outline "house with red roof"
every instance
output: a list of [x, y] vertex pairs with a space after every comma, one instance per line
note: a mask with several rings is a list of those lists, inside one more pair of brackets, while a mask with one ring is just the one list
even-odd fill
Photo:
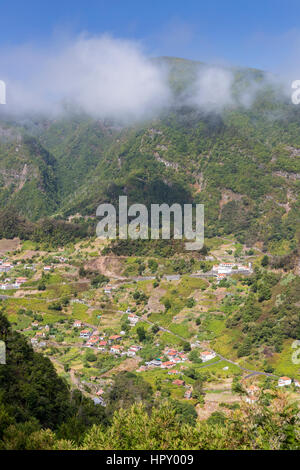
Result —
[[278, 382], [278, 386], [280, 387], [284, 386], [288, 386], [291, 385], [292, 381], [291, 378], [290, 378], [286, 376], [283, 376], [279, 378]]
[[172, 381], [172, 384], [179, 386], [184, 386], [185, 384], [184, 380], [176, 379]]

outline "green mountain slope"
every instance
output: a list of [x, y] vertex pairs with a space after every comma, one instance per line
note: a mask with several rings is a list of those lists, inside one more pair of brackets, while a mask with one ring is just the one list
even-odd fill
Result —
[[58, 206], [57, 167], [55, 158], [46, 150], [42, 146], [36, 138], [29, 136], [23, 135], [18, 131], [10, 126], [6, 127], [1, 127], [2, 138], [0, 140], [0, 205], [2, 208], [7, 207], [15, 207], [26, 217], [34, 220], [46, 215], [55, 211]]
[[[158, 202], [205, 203], [206, 236], [234, 233], [244, 242], [251, 244], [259, 240], [275, 253], [282, 254], [295, 248], [300, 224], [299, 210], [300, 164], [300, 109], [282, 94], [278, 86], [265, 83], [263, 71], [233, 68], [233, 92], [236, 102], [217, 113], [186, 105], [183, 97], [193, 93], [197, 70], [205, 64], [173, 58], [154, 59], [168, 70], [174, 98], [168, 109], [155, 119], [126, 127], [110, 122], [104, 122], [74, 114], [67, 119], [42, 121], [31, 125], [10, 125], [6, 140], [0, 135], [0, 159], [1, 181], [0, 208], [10, 204], [31, 220], [46, 215], [58, 215], [64, 217], [74, 214], [95, 215], [98, 204], [104, 201], [116, 202], [120, 194], [127, 194], [130, 202], [143, 202], [147, 204]], [[238, 106], [238, 102], [244, 92], [254, 84], [260, 87], [249, 107]], [[17, 153], [16, 147], [20, 127], [22, 134], [32, 134], [32, 138], [23, 137]]]

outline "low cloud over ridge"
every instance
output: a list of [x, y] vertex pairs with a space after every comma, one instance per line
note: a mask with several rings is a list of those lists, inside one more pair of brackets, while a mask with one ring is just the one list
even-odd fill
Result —
[[48, 118], [61, 115], [68, 109], [80, 110], [96, 118], [112, 118], [124, 123], [157, 116], [159, 112], [172, 104], [189, 105], [207, 112], [221, 112], [224, 108], [237, 106], [250, 107], [259, 89], [267, 83], [264, 79], [259, 83], [251, 78], [237, 99], [233, 92], [235, 77], [234, 69], [228, 66], [213, 66], [194, 63], [196, 72], [194, 78], [181, 95], [174, 98], [169, 81], [167, 66], [162, 65], [163, 61], [149, 60], [139, 44], [132, 41], [117, 39], [107, 35], [96, 36], [81, 35], [74, 39], [63, 40], [49, 48], [25, 45], [8, 49], [0, 49], [0, 78], [7, 82], [7, 103], [5, 111], [16, 116], [37, 113], [45, 114]]
[[45, 52], [34, 49], [29, 46], [23, 46], [10, 51], [2, 51], [2, 66], [0, 72], [7, 84], [7, 112], [18, 113], [37, 112], [55, 114], [62, 112], [65, 104], [71, 104], [78, 107], [83, 111], [95, 117], [109, 117], [123, 119], [137, 119], [146, 117], [157, 111], [167, 104], [170, 94], [166, 76], [161, 69], [147, 59], [138, 45], [132, 42], [115, 39], [107, 36], [93, 37], [80, 36], [79, 38], [55, 50]]

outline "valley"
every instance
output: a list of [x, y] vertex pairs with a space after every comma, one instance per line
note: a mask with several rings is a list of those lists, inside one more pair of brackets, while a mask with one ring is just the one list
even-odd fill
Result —
[[[256, 271], [275, 278], [270, 297], [257, 303], [256, 308], [261, 310], [259, 318], [253, 306], [246, 324], [252, 325], [254, 321], [263, 328], [265, 318], [284, 292], [282, 288], [298, 278], [281, 270], [261, 266], [264, 255], [258, 247], [248, 248], [233, 240], [218, 238], [209, 241], [206, 255], [178, 255], [172, 258], [101, 255], [104, 242], [95, 238], [54, 250], [40, 250], [31, 242], [16, 241], [13, 250], [5, 251], [9, 246], [8, 241], [2, 239], [3, 255], [0, 267], [10, 265], [9, 271], [1, 274], [1, 306], [15, 330], [21, 332], [35, 349], [50, 359], [61, 377], [96, 403], [106, 407], [115, 378], [122, 370], [136, 374], [151, 386], [158, 401], [167, 398], [190, 404], [195, 408], [200, 419], [207, 419], [211, 413], [224, 412], [233, 405], [250, 406], [267, 393], [277, 394], [279, 377], [287, 376], [291, 379], [291, 384], [285, 388], [291, 400], [299, 401], [300, 366], [292, 361], [292, 336], [282, 338], [279, 348], [269, 334], [261, 342], [254, 339], [241, 350], [241, 343], [247, 342], [242, 329], [229, 327], [237, 311], [245, 310], [251, 298], [251, 286], [247, 282]], [[22, 279], [22, 283], [15, 289], [8, 290], [14, 279]], [[250, 265], [250, 271], [240, 271], [237, 266]]]

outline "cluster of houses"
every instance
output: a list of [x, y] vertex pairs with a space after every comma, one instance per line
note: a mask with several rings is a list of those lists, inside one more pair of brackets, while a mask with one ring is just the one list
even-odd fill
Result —
[[9, 272], [13, 267], [13, 265], [12, 264], [8, 262], [3, 262], [1, 259], [0, 262], [0, 273]]
[[3, 290], [18, 289], [22, 286], [21, 285], [25, 283], [28, 279], [24, 277], [17, 277], [15, 281], [11, 281], [11, 279], [6, 278], [4, 282], [0, 284], [0, 289]]
[[[173, 361], [168, 361], [167, 363], [162, 361], [162, 358], [159, 358], [152, 361], [148, 362], [147, 362], [145, 366], [141, 366], [135, 371], [138, 372], [143, 372], [147, 370], [155, 367], [159, 367], [163, 369], [172, 367], [175, 365]], [[174, 380], [172, 380], [172, 384], [181, 387], [185, 387], [186, 389], [184, 393], [184, 398], [187, 399], [191, 399], [192, 397], [192, 387], [191, 385], [187, 385], [183, 379], [178, 378], [174, 378]], [[182, 371], [180, 371], [176, 369], [171, 369], [173, 370], [168, 370], [167, 374], [170, 376], [177, 376], [182, 374]], [[180, 362], [184, 362], [186, 360], [185, 358]], [[173, 349], [168, 351], [173, 352]]]
[[214, 265], [212, 269], [212, 273], [216, 276], [218, 282], [219, 281], [220, 281], [228, 276], [235, 274], [250, 274], [253, 272], [252, 269], [252, 264], [248, 262], [248, 266], [234, 263], [229, 263], [223, 262], [225, 263], [221, 263], [218, 265]]
[[[153, 359], [145, 363], [145, 366], [141, 366], [136, 372], [142, 372], [153, 368], [170, 369], [167, 375], [175, 375], [180, 373], [177, 369], [172, 369], [178, 365], [178, 364], [186, 362], [188, 360], [187, 356], [184, 352], [169, 348], [164, 349], [164, 356]], [[203, 351], [199, 353], [202, 360], [204, 362], [208, 361], [216, 357], [216, 353], [212, 351]], [[167, 360], [164, 359], [167, 358]]]
[[[252, 384], [246, 388], [247, 395], [245, 397], [245, 402], [249, 404], [253, 404], [257, 402], [259, 399], [260, 389], [257, 385]], [[278, 379], [278, 387], [290, 386], [293, 382], [295, 386], [296, 387], [300, 387], [300, 382], [296, 379], [292, 380], [291, 378], [284, 376], [283, 376]]]
[[[187, 357], [185, 353], [184, 352], [180, 352], [174, 349], [171, 349], [167, 348], [164, 352], [164, 356], [152, 360], [145, 363], [145, 366], [140, 367], [137, 371], [137, 372], [141, 372], [148, 369], [157, 368], [166, 369], [170, 369], [174, 367], [178, 364], [187, 361]], [[165, 361], [165, 356], [169, 360]]]
[[[101, 336], [97, 330], [91, 331], [91, 329], [82, 329], [79, 334], [80, 338], [87, 339], [85, 346], [90, 347], [96, 348], [100, 351], [122, 356], [134, 357], [138, 352], [141, 348], [141, 346], [131, 345], [127, 351], [125, 351], [123, 345], [118, 344], [122, 339], [122, 334], [117, 334], [106, 337], [106, 335]], [[73, 327], [80, 328], [84, 327], [82, 321], [74, 321]]]
[[45, 338], [50, 329], [49, 325], [45, 325], [45, 327], [39, 327], [39, 323], [37, 322], [32, 322], [32, 324], [31, 324], [33, 328], [38, 328], [43, 331], [37, 331], [34, 337], [32, 339], [31, 337], [31, 342], [32, 346], [37, 346], [41, 348], [46, 347], [47, 342], [46, 344]]

